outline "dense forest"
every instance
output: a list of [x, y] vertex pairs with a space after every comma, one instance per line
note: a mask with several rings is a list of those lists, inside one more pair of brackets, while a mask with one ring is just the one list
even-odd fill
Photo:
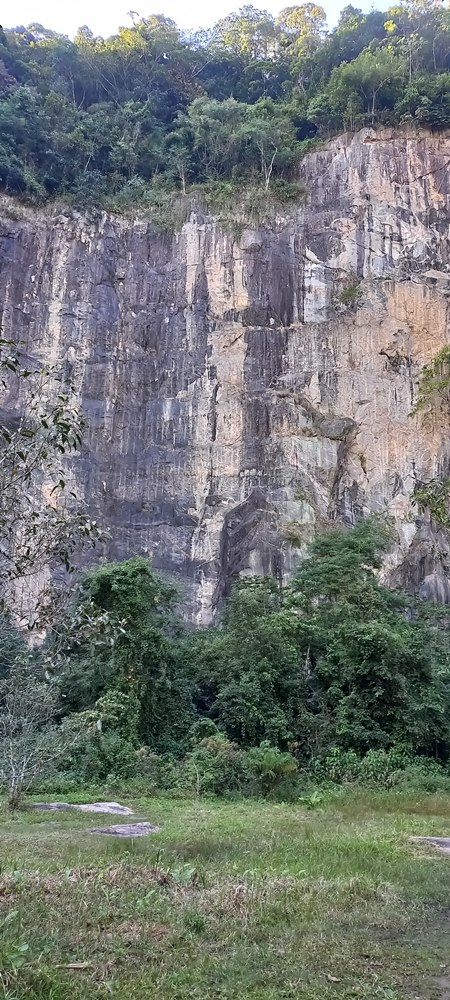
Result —
[[187, 34], [160, 14], [143, 18], [130, 14], [131, 23], [109, 38], [95, 37], [87, 27], [81, 27], [73, 41], [39, 25], [0, 31], [0, 183], [4, 191], [37, 201], [59, 196], [79, 206], [105, 204], [119, 211], [138, 204], [151, 210], [175, 191], [183, 193], [199, 184], [218, 193], [253, 185], [285, 202], [298, 196], [294, 168], [300, 156], [314, 143], [343, 130], [381, 123], [411, 123], [438, 127], [450, 124], [450, 10], [434, 0], [414, 0], [391, 7], [387, 12], [372, 10], [367, 14], [352, 6], [344, 7], [335, 30], [327, 31], [325, 11], [313, 2], [283, 9], [276, 18], [249, 5], [219, 21], [211, 30]]
[[177, 612], [178, 591], [140, 556], [121, 563], [103, 564], [83, 576], [66, 597], [63, 611], [53, 617], [43, 646], [31, 651], [5, 611], [0, 619], [0, 780], [14, 809], [29, 786], [69, 792], [81, 787], [128, 784], [180, 794], [272, 795], [295, 800], [306, 786], [360, 781], [432, 791], [450, 789], [450, 681], [447, 607], [431, 606], [379, 584], [376, 572], [394, 537], [389, 523], [374, 517], [360, 523], [352, 530], [336, 528], [318, 536], [307, 559], [286, 587], [266, 578], [238, 580], [221, 620], [217, 625], [191, 632]]

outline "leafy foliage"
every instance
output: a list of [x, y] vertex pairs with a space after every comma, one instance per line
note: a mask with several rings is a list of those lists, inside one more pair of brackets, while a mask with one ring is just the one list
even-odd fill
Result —
[[428, 510], [434, 521], [444, 529], [450, 529], [450, 480], [447, 476], [442, 479], [434, 479], [426, 483], [420, 483], [415, 487], [413, 497], [414, 503], [420, 508]]
[[[75, 589], [72, 603], [65, 618], [53, 632], [47, 653], [49, 663], [58, 664], [61, 693], [68, 710], [79, 712], [94, 706], [99, 720], [107, 708], [106, 723], [111, 722], [116, 712], [115, 731], [124, 736], [124, 725], [128, 726], [127, 741], [135, 742], [134, 725], [140, 740], [149, 744], [155, 749], [172, 749], [171, 743], [182, 744], [193, 719], [189, 687], [177, 669], [175, 638], [181, 628], [174, 611], [176, 593], [173, 587], [151, 571], [148, 561], [140, 556], [121, 563], [104, 564], [87, 574]], [[137, 723], [124, 712], [124, 698], [132, 714], [137, 703]]]
[[318, 536], [292, 582], [282, 589], [273, 580], [243, 579], [234, 587], [221, 625], [185, 634], [175, 615], [173, 589], [154, 573], [143, 558], [102, 566], [87, 575], [78, 587], [62, 633], [51, 640], [47, 656], [54, 663], [66, 713], [77, 712], [68, 722], [86, 734], [72, 755], [72, 773], [95, 776], [98, 781], [146, 775], [151, 784], [201, 794], [230, 792], [290, 795], [298, 769], [309, 771], [317, 767], [333, 780], [371, 779], [375, 773], [390, 775], [420, 754], [446, 759], [450, 748], [449, 713], [448, 637], [445, 616], [440, 619], [410, 597], [382, 586], [377, 575], [393, 535], [389, 524], [378, 517], [358, 523], [352, 531], [336, 528]]
[[71, 740], [55, 723], [58, 702], [57, 691], [40, 676], [35, 664], [29, 659], [16, 659], [7, 677], [0, 682], [0, 786], [7, 791], [9, 808], [14, 811], [19, 805], [23, 794], [38, 777], [48, 774], [63, 757]]
[[275, 790], [277, 786], [285, 779], [295, 775], [298, 769], [297, 762], [291, 753], [280, 751], [277, 747], [273, 747], [268, 741], [263, 741], [258, 747], [254, 747], [249, 750], [247, 755], [250, 768], [257, 782], [257, 790], [266, 795]]
[[9, 612], [6, 610], [0, 613], [0, 681], [7, 676], [16, 658], [25, 655], [27, 647], [23, 633], [17, 628], [12, 620]]
[[59, 369], [39, 366], [36, 362], [25, 364], [20, 351], [4, 339], [0, 339], [0, 384], [10, 395], [13, 405], [8, 423], [0, 423], [0, 603], [5, 610], [19, 582], [23, 585], [27, 578], [37, 574], [45, 565], [59, 563], [69, 572], [73, 570], [75, 554], [82, 544], [94, 545], [100, 536], [97, 524], [91, 518], [68, 481], [67, 459], [80, 447], [85, 423], [77, 403], [74, 387], [63, 376]]
[[65, 747], [65, 783], [140, 781], [149, 786], [189, 794], [254, 794], [292, 798], [298, 795], [302, 773], [337, 782], [359, 780], [396, 784], [407, 770], [411, 779], [440, 788], [441, 770], [426, 771], [426, 758], [446, 762], [450, 749], [449, 713], [450, 699], [449, 653], [447, 616], [381, 584], [378, 576], [384, 554], [392, 541], [392, 528], [383, 518], [372, 517], [350, 529], [334, 528], [317, 537], [292, 581], [284, 587], [269, 579], [242, 579], [236, 583], [220, 625], [187, 633], [176, 614], [176, 591], [141, 557], [96, 567], [74, 587], [63, 619], [56, 620], [39, 658], [17, 657], [14, 643], [5, 649], [5, 676], [0, 685], [0, 770], [14, 806], [27, 786], [48, 769]]
[[198, 635], [191, 650], [198, 708], [209, 715], [233, 740], [251, 747], [266, 739], [282, 748], [294, 747], [299, 759], [306, 762], [332, 744], [361, 753], [370, 749], [390, 747], [400, 740], [416, 750], [430, 750], [442, 741], [447, 747], [449, 735], [446, 720], [447, 692], [437, 665], [446, 662], [447, 638], [415, 613], [410, 598], [382, 586], [376, 578], [384, 550], [389, 543], [389, 527], [376, 518], [357, 525], [351, 532], [337, 528], [318, 537], [292, 583], [281, 591], [271, 581], [243, 581], [231, 597], [223, 628]]
[[121, 210], [138, 205], [158, 220], [163, 214], [157, 204], [178, 190], [184, 195], [191, 186], [219, 180], [257, 183], [266, 193], [277, 179], [292, 180], [294, 165], [309, 139], [368, 124], [406, 122], [445, 127], [450, 123], [450, 13], [440, 0], [406, 0], [384, 12], [372, 10], [367, 14], [350, 5], [343, 9], [337, 27], [327, 33], [324, 8], [312, 2], [285, 8], [275, 17], [248, 4], [221, 20], [210, 30], [183, 34], [171, 20], [159, 14], [141, 18], [131, 12], [131, 24], [109, 38], [96, 37], [84, 26], [73, 41], [38, 24], [4, 31], [0, 34], [0, 185], [11, 195], [40, 201], [61, 195], [78, 206], [101, 204]]
[[16, 979], [20, 971], [29, 959], [29, 944], [24, 938], [21, 920], [21, 913], [17, 910], [10, 910], [0, 921], [0, 980], [6, 998], [13, 995], [8, 992], [8, 988]]
[[448, 419], [450, 411], [450, 347], [444, 347], [432, 360], [431, 362], [423, 367], [418, 384], [417, 400], [413, 412], [421, 415], [424, 424], [428, 426], [436, 421]]

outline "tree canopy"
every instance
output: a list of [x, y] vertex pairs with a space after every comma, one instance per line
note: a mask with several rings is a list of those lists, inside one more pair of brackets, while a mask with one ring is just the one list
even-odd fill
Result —
[[448, 608], [430, 608], [413, 596], [386, 588], [378, 578], [383, 556], [393, 540], [388, 522], [371, 517], [350, 529], [336, 527], [318, 536], [292, 581], [283, 587], [275, 579], [245, 578], [237, 580], [221, 619], [214, 626], [190, 631], [177, 615], [177, 591], [140, 556], [120, 563], [103, 563], [85, 573], [66, 600], [65, 613], [55, 617], [42, 649], [28, 652], [3, 615], [0, 675], [0, 784], [8, 788], [13, 806], [29, 783], [63, 753], [64, 780], [77, 783], [114, 781], [140, 777], [159, 787], [223, 793], [245, 790], [269, 795], [298, 772], [346, 777], [388, 775], [417, 761], [427, 768], [448, 762], [450, 752]]
[[275, 17], [248, 4], [204, 32], [182, 32], [172, 20], [161, 15], [130, 16], [131, 23], [109, 38], [97, 37], [84, 25], [73, 40], [37, 24], [0, 31], [0, 187], [12, 194], [37, 201], [59, 196], [78, 204], [106, 204], [119, 209], [138, 203], [152, 205], [164, 193], [211, 181], [257, 182], [263, 190], [277, 179], [292, 180], [294, 163], [312, 140], [367, 124], [415, 122], [421, 125], [446, 126], [450, 123], [450, 10], [439, 0], [410, 0], [381, 11], [365, 13], [350, 4], [343, 9], [336, 28], [328, 32], [323, 7], [312, 2], [286, 7]]
[[191, 725], [214, 724], [230, 740], [248, 749], [266, 741], [284, 751], [292, 748], [303, 763], [335, 746], [362, 754], [372, 749], [386, 750], [400, 743], [413, 751], [446, 757], [450, 748], [448, 672], [448, 632], [419, 601], [381, 585], [377, 574], [392, 537], [384, 521], [372, 517], [351, 529], [336, 528], [318, 536], [307, 558], [289, 584], [282, 588], [274, 579], [245, 578], [236, 582], [221, 622], [212, 627], [186, 632], [176, 614], [176, 593], [141, 557], [92, 570], [75, 590], [64, 628], [58, 627], [63, 637], [61, 655], [55, 658], [55, 636], [49, 638], [49, 653], [63, 696], [66, 712], [93, 709], [112, 691], [128, 697], [133, 691], [137, 706], [137, 738], [154, 750], [184, 750]]

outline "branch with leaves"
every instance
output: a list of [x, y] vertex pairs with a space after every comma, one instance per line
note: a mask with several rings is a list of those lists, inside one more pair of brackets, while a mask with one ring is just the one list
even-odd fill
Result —
[[0, 597], [4, 605], [11, 603], [17, 582], [40, 573], [47, 567], [60, 563], [71, 573], [75, 567], [75, 556], [81, 547], [95, 545], [100, 535], [98, 525], [90, 515], [73, 486], [70, 473], [70, 461], [81, 446], [85, 420], [78, 405], [74, 385], [55, 367], [45, 367], [36, 362], [24, 364], [20, 351], [10, 341], [0, 340], [0, 384], [9, 406], [0, 425]]

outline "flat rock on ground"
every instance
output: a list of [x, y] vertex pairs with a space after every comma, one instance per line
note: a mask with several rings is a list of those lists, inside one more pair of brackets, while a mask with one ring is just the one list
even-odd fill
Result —
[[446, 853], [450, 854], [450, 838], [441, 837], [425, 836], [411, 836], [410, 839], [417, 842], [426, 842], [431, 844], [436, 847], [440, 850]]
[[145, 836], [154, 832], [158, 832], [160, 828], [151, 824], [150, 822], [137, 822], [130, 824], [120, 824], [99, 828], [93, 828], [88, 832], [95, 833], [106, 834], [127, 837], [132, 837]]
[[116, 802], [98, 802], [83, 804], [78, 804], [59, 802], [51, 802], [49, 803], [33, 803], [31, 808], [46, 811], [53, 811], [69, 809], [79, 810], [85, 812], [89, 812], [107, 814], [113, 814], [129, 816], [133, 814], [133, 810]]

